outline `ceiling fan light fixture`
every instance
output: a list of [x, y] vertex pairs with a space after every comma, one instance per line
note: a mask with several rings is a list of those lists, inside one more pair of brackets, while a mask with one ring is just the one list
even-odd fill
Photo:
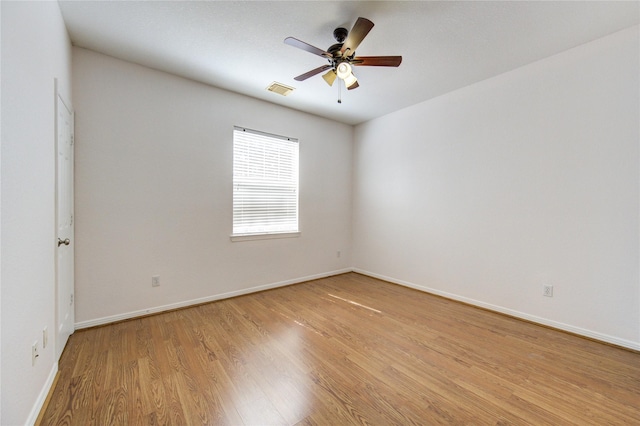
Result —
[[352, 74], [354, 73], [350, 73], [345, 79], [344, 77], [345, 86], [349, 89], [351, 89], [356, 83], [357, 85], [357, 78]]
[[352, 85], [347, 87], [348, 90], [352, 90], [358, 88], [359, 86], [358, 82], [357, 81]]
[[338, 78], [344, 80], [352, 76], [352, 70], [351, 65], [347, 62], [341, 62], [336, 68], [336, 73]]
[[[360, 16], [350, 31], [340, 27], [335, 30], [333, 35], [337, 42], [331, 46], [325, 51], [293, 37], [285, 38], [284, 43], [303, 50], [328, 60], [329, 64], [314, 69], [298, 76], [294, 80], [303, 81], [313, 76], [323, 73], [322, 77], [331, 87], [337, 78], [343, 80], [347, 89], [352, 90], [359, 87], [358, 80], [353, 74], [352, 69], [353, 65], [362, 66], [391, 67], [398, 67], [402, 61], [402, 56], [355, 56], [357, 48], [373, 27], [373, 22]], [[341, 83], [337, 86], [340, 90]], [[337, 103], [341, 103], [340, 97]]]
[[333, 70], [329, 70], [326, 74], [325, 73], [322, 77], [327, 83], [329, 86], [332, 86], [337, 76], [336, 72], [332, 69]]

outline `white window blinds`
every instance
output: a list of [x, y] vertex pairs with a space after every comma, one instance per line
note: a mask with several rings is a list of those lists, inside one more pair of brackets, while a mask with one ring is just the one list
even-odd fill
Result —
[[273, 135], [234, 126], [233, 146], [233, 235], [243, 235], [298, 232], [298, 140], [296, 139]]

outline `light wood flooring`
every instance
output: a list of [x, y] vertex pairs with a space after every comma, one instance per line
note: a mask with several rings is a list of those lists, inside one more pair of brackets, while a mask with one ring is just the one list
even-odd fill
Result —
[[234, 425], [459, 424], [640, 425], [640, 354], [539, 326], [357, 274], [351, 273], [105, 326], [77, 331], [70, 339], [60, 362], [60, 375], [47, 408], [41, 416], [43, 425], [183, 425]]

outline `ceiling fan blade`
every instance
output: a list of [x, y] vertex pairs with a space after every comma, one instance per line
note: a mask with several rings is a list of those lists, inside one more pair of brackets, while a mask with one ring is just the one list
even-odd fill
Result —
[[340, 51], [343, 56], [349, 56], [354, 54], [356, 49], [369, 32], [374, 26], [373, 22], [365, 18], [359, 17], [351, 30], [348, 35]]
[[369, 56], [365, 57], [355, 57], [351, 62], [352, 65], [359, 66], [378, 66], [397, 67], [401, 64], [402, 60], [402, 56]]
[[356, 81], [355, 83], [348, 87], [347, 88], [348, 90], [352, 90], [358, 88], [359, 86], [358, 82]]
[[324, 57], [329, 58], [333, 56], [325, 51], [321, 49], [311, 45], [307, 43], [292, 37], [287, 37], [284, 41], [285, 44], [301, 49], [313, 54]]
[[294, 80], [299, 81], [303, 81], [328, 69], [332, 68], [332, 66], [327, 64], [327, 65], [322, 66], [295, 77]]

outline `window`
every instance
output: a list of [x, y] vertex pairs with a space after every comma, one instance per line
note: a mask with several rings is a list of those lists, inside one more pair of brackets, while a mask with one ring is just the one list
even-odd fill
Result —
[[234, 127], [233, 140], [233, 223], [232, 240], [246, 239], [242, 237], [271, 237], [296, 236], [299, 231], [298, 224], [298, 139], [274, 135], [238, 127]]

